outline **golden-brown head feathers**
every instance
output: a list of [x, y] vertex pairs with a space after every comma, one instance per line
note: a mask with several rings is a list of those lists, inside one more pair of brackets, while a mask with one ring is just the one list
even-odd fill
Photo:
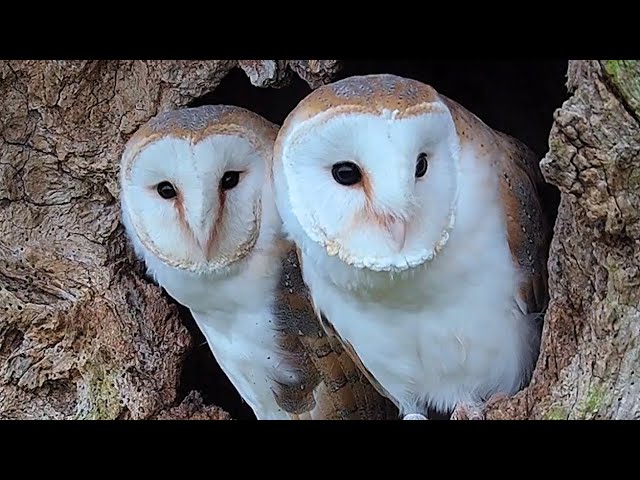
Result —
[[131, 165], [139, 151], [151, 143], [165, 137], [189, 139], [194, 145], [213, 135], [235, 135], [246, 137], [256, 148], [270, 150], [279, 130], [279, 126], [270, 122], [261, 116], [245, 108], [229, 105], [207, 105], [195, 108], [186, 108], [166, 111], [158, 114], [150, 119], [137, 130], [128, 141], [124, 148], [121, 175], [128, 175]]
[[415, 80], [387, 74], [370, 75], [349, 77], [336, 82], [324, 85], [313, 91], [298, 104], [287, 117], [280, 130], [275, 146], [274, 161], [278, 161], [282, 139], [289, 135], [294, 127], [320, 114], [326, 114], [327, 120], [334, 115], [353, 112], [358, 113], [382, 114], [386, 111], [394, 113], [394, 118], [408, 117], [435, 110], [442, 110], [439, 104], [440, 97], [436, 90], [431, 86]]

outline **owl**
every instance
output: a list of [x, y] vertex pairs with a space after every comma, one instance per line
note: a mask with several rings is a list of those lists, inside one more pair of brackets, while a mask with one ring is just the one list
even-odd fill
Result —
[[538, 355], [541, 318], [548, 302], [546, 258], [551, 229], [540, 196], [543, 180], [534, 154], [521, 142], [491, 128], [466, 109], [421, 82], [392, 75], [367, 75], [347, 78], [318, 88], [298, 104], [281, 127], [274, 147], [273, 174], [274, 195], [286, 235], [297, 245], [304, 280], [310, 290], [313, 305], [327, 332], [340, 341], [379, 391], [393, 401], [404, 419], [427, 419], [434, 410], [455, 419], [484, 419], [488, 403], [513, 395], [529, 381]]
[[150, 276], [174, 298], [189, 309], [221, 368], [259, 420], [280, 419], [382, 419], [393, 411], [393, 405], [376, 391], [339, 343], [326, 335], [315, 314], [301, 274], [293, 244], [284, 239], [269, 180], [272, 151], [278, 127], [253, 112], [234, 106], [217, 105], [174, 110], [159, 114], [140, 128], [127, 143], [121, 158], [120, 173], [122, 223], [135, 252], [144, 261]]

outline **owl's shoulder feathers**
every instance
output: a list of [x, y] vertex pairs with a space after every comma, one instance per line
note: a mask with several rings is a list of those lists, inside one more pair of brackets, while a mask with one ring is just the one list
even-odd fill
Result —
[[543, 312], [547, 304], [547, 267], [548, 249], [552, 231], [552, 226], [545, 212], [543, 193], [545, 182], [539, 167], [539, 160], [533, 151], [522, 142], [504, 133], [494, 130], [483, 122], [479, 118], [457, 103], [441, 95], [451, 112], [463, 148], [472, 148], [478, 160], [486, 162], [495, 170], [498, 179], [499, 193], [505, 215], [508, 243], [513, 258], [525, 277], [520, 290], [520, 295], [526, 306], [527, 314]]

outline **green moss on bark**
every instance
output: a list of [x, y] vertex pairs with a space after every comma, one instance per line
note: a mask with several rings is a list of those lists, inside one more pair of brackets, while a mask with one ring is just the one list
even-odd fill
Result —
[[603, 60], [602, 64], [609, 78], [620, 94], [628, 106], [634, 113], [637, 118], [640, 118], [640, 61], [634, 60]]
[[579, 411], [579, 419], [594, 419], [597, 415], [598, 412], [605, 402], [605, 390], [599, 386], [595, 386], [590, 389]]
[[92, 420], [108, 420], [116, 418], [120, 412], [120, 394], [116, 386], [115, 381], [116, 375], [104, 370], [101, 366], [96, 366], [95, 369], [91, 369], [89, 373], [92, 375], [88, 382], [89, 410], [81, 414], [78, 418]]
[[544, 420], [564, 420], [568, 419], [568, 413], [566, 409], [562, 407], [556, 406], [550, 408], [548, 412], [544, 416]]

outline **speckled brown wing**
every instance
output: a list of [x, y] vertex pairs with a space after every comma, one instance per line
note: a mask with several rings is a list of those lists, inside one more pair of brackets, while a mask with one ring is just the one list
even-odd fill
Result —
[[451, 111], [463, 148], [472, 148], [480, 161], [485, 161], [494, 167], [499, 178], [500, 195], [504, 206], [508, 240], [514, 261], [519, 267], [524, 277], [520, 287], [520, 298], [525, 305], [519, 305], [528, 318], [535, 317], [546, 309], [548, 301], [547, 274], [547, 260], [553, 225], [547, 215], [542, 195], [545, 183], [539, 167], [539, 159], [526, 145], [510, 136], [492, 129], [473, 114], [457, 103], [441, 95], [441, 97]]
[[369, 420], [398, 419], [398, 414], [393, 405], [377, 391], [343, 348], [341, 342], [325, 332], [314, 310], [310, 296], [303, 279], [296, 249], [292, 246], [284, 257], [279, 292], [275, 307], [281, 338], [282, 353], [288, 364], [295, 366], [299, 378], [297, 382], [288, 384], [279, 383], [275, 393], [279, 405], [295, 419], [332, 420]]
[[548, 303], [548, 274], [547, 265], [549, 244], [551, 239], [553, 226], [545, 214], [546, 210], [541, 195], [543, 179], [539, 169], [537, 156], [522, 143], [502, 133], [498, 133], [504, 154], [501, 158], [501, 193], [505, 206], [509, 246], [514, 257], [525, 277], [520, 289], [521, 296], [527, 307], [527, 314], [544, 313]]
[[335, 349], [345, 352], [346, 357], [351, 365], [356, 368], [360, 377], [362, 382], [371, 385], [374, 389], [368, 389], [368, 393], [373, 396], [380, 396], [384, 398], [387, 404], [387, 410], [394, 419], [399, 418], [398, 406], [393, 401], [393, 397], [382, 386], [364, 365], [350, 342], [343, 339], [339, 335], [330, 321], [321, 311], [320, 313], [321, 323], [325, 332]]

